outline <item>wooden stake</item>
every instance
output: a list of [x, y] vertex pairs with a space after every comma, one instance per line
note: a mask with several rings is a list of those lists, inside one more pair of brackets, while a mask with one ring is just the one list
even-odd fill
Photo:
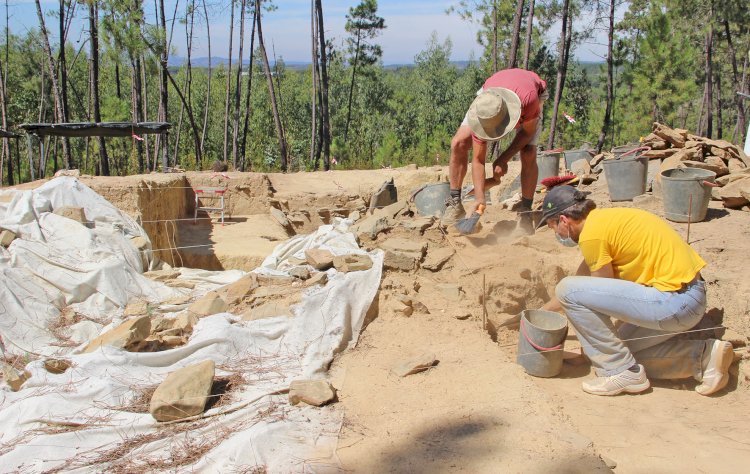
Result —
[[693, 196], [692, 193], [690, 196], [690, 200], [688, 204], [688, 232], [687, 239], [684, 240], [688, 243], [690, 243], [690, 221], [691, 215], [693, 212]]

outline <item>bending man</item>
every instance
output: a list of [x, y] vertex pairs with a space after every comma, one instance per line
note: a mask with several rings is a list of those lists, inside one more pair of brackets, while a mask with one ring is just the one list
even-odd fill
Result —
[[491, 181], [497, 183], [507, 171], [507, 163], [515, 154], [520, 152], [522, 167], [521, 176], [522, 206], [521, 211], [531, 210], [538, 174], [536, 159], [538, 138], [541, 128], [542, 106], [548, 96], [546, 83], [536, 73], [522, 69], [510, 69], [497, 72], [486, 80], [472, 104], [452, 140], [449, 168], [450, 192], [443, 218], [443, 224], [450, 224], [466, 216], [461, 200], [461, 187], [468, 168], [467, 162], [469, 150], [473, 150], [472, 165], [472, 176], [477, 209], [480, 204], [485, 204], [485, 163], [488, 143], [497, 141], [514, 129], [517, 133], [508, 148], [501, 153], [493, 163], [493, 177]]
[[[538, 227], [548, 225], [563, 246], [580, 246], [583, 259], [576, 276], [563, 278], [556, 287], [556, 296], [542, 308], [553, 311], [564, 310], [597, 376], [594, 380], [583, 382], [583, 391], [597, 395], [611, 395], [642, 392], [651, 386], [647, 376], [658, 379], [676, 379], [693, 377], [700, 383], [695, 390], [702, 395], [710, 395], [725, 387], [728, 381], [728, 369], [733, 360], [732, 343], [713, 339], [703, 340], [683, 340], [672, 337], [677, 333], [691, 329], [702, 319], [706, 306], [706, 287], [699, 271], [707, 264], [663, 219], [643, 210], [624, 208], [595, 209], [595, 203], [570, 186], [558, 186], [550, 191], [544, 199], [542, 220]], [[619, 329], [610, 319], [619, 320]]]

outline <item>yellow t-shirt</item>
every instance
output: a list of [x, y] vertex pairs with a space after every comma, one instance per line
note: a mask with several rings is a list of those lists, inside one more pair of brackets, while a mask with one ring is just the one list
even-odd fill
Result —
[[678, 291], [684, 284], [693, 280], [706, 263], [682, 238], [672, 227], [659, 217], [643, 210], [626, 208], [594, 209], [587, 217], [579, 238], [579, 245], [585, 260], [591, 271], [596, 271], [608, 263], [612, 264], [615, 278], [630, 281], [655, 288], [662, 291]]

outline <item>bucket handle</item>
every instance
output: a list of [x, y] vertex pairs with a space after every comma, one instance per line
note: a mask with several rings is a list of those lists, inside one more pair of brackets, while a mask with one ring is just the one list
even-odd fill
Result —
[[701, 184], [707, 187], [713, 188], [714, 187], [719, 187], [719, 184], [705, 180], [703, 180]]
[[557, 153], [564, 152], [564, 149], [562, 148], [557, 148], [555, 149], [545, 150], [540, 153]]
[[[526, 331], [524, 323], [524, 318], [522, 317], [520, 321], [520, 328], [521, 332], [530, 345], [536, 349], [543, 352], [560, 350], [564, 347], [562, 343], [556, 346], [548, 348], [540, 346], [531, 340]], [[565, 337], [567, 337], [567, 327], [566, 332]]]
[[643, 146], [645, 147], [638, 147], [628, 151], [619, 156], [621, 157], [620, 158], [624, 157], [632, 153], [634, 153], [638, 151], [648, 150], [652, 149], [649, 147]]

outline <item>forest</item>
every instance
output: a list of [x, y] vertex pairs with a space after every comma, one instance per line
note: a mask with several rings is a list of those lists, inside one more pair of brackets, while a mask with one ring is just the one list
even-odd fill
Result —
[[[377, 0], [354, 0], [346, 18], [346, 38], [326, 38], [326, 1], [310, 0], [310, 62], [304, 66], [287, 65], [264, 41], [264, 18], [285, 13], [283, 0], [182, 0], [166, 11], [164, 0], [61, 0], [51, 3], [35, 0], [38, 26], [14, 30], [5, 1], [5, 29], [0, 41], [0, 112], [3, 130], [10, 132], [0, 147], [0, 184], [11, 185], [51, 175], [60, 169], [79, 169], [83, 174], [124, 175], [171, 169], [207, 170], [224, 161], [230, 170], [277, 172], [447, 164], [450, 140], [480, 85], [496, 70], [517, 66], [535, 71], [547, 82], [551, 97], [545, 106], [541, 144], [545, 149], [589, 147], [600, 150], [638, 140], [657, 121], [701, 135], [743, 143], [747, 126], [747, 105], [742, 95], [750, 92], [750, 13], [745, 0], [458, 0], [445, 12], [475, 26], [482, 56], [451, 63], [452, 39], [434, 32], [408, 66], [386, 67], [378, 40], [389, 20], [379, 14]], [[110, 138], [38, 137], [24, 134], [22, 124], [78, 122], [170, 122], [168, 134]], [[599, 63], [576, 62], [576, 49], [593, 38], [605, 38], [607, 51]], [[211, 51], [212, 25], [225, 21], [230, 29], [229, 49]], [[198, 61], [192, 54], [195, 37], [208, 43], [208, 61]], [[182, 29], [187, 54], [175, 61], [174, 30]], [[84, 21], [84, 42], [72, 39], [72, 20]]]

